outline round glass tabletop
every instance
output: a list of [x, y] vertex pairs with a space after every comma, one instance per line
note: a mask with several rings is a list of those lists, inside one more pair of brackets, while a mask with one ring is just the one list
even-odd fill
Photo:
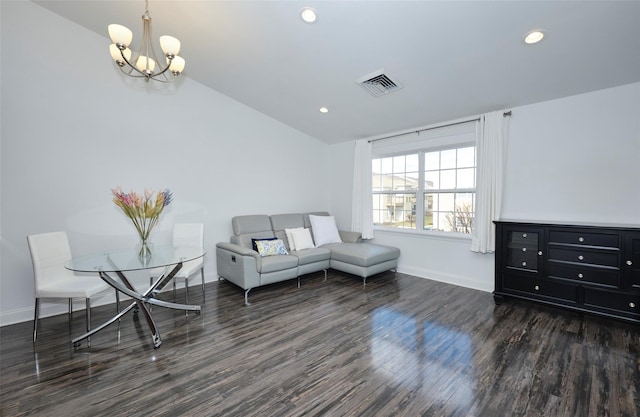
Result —
[[133, 248], [102, 252], [75, 257], [65, 264], [65, 268], [73, 271], [82, 272], [107, 272], [144, 270], [149, 269], [168, 266], [197, 259], [204, 256], [206, 252], [203, 248], [195, 247], [153, 246], [151, 249], [151, 255], [146, 257], [139, 256], [139, 250]]

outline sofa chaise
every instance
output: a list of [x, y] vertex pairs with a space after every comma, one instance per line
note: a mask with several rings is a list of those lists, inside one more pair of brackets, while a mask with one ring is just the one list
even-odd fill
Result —
[[245, 290], [245, 304], [249, 305], [248, 294], [251, 289], [276, 282], [297, 278], [300, 287], [300, 276], [315, 272], [324, 271], [326, 280], [328, 268], [334, 269], [362, 277], [365, 286], [367, 277], [389, 270], [396, 270], [400, 252], [398, 248], [362, 242], [360, 233], [337, 230], [333, 217], [326, 212], [267, 215], [251, 215], [237, 216], [232, 219], [233, 234], [228, 242], [219, 242], [216, 246], [217, 269], [219, 278], [229, 281]]

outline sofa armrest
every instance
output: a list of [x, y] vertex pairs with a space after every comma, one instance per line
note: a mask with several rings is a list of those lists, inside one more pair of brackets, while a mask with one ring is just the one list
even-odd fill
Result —
[[346, 243], [357, 243], [361, 240], [362, 234], [359, 232], [346, 231], [342, 231], [340, 230], [339, 232], [341, 240]]
[[261, 263], [260, 255], [257, 252], [237, 244], [222, 242], [216, 244], [216, 259], [218, 276], [230, 281], [246, 290], [260, 285], [260, 275], [259, 270]]
[[256, 251], [237, 244], [226, 242], [218, 242], [215, 247], [226, 250], [242, 256], [252, 256], [258, 260], [260, 256]]

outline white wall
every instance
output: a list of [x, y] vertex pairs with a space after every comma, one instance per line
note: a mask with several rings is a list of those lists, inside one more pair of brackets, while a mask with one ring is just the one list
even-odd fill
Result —
[[[217, 280], [214, 250], [215, 242], [228, 240], [231, 233], [230, 217], [240, 214], [277, 213], [328, 209], [329, 194], [327, 181], [328, 145], [288, 127], [185, 77], [172, 93], [153, 92], [120, 76], [108, 53], [109, 38], [97, 35], [30, 2], [0, 2], [2, 47], [1, 80], [1, 224], [0, 325], [33, 319], [33, 273], [26, 240], [28, 234], [60, 230], [68, 231], [74, 255], [136, 243], [137, 238], [133, 227], [112, 203], [110, 189], [117, 186], [142, 192], [144, 188], [171, 188], [175, 201], [168, 206], [152, 236], [156, 242], [169, 242], [171, 225], [176, 221], [204, 222], [208, 255], [205, 266], [206, 281]], [[43, 316], [65, 311], [65, 304], [45, 304]]]
[[532, 105], [514, 109], [511, 122], [505, 185], [505, 198], [503, 206], [503, 218], [583, 223], [608, 223], [640, 225], [640, 82], [629, 85]]
[[[553, 221], [569, 223], [596, 223], [640, 225], [640, 83], [629, 85], [516, 108], [510, 121], [510, 126], [502, 218], [535, 221]], [[429, 237], [377, 230], [374, 242], [401, 247], [398, 271], [487, 291], [494, 289], [494, 257], [469, 251], [470, 241], [440, 237]], [[344, 143], [331, 146], [330, 211], [340, 217], [338, 221], [344, 227], [349, 227], [351, 220], [351, 191], [353, 143]]]

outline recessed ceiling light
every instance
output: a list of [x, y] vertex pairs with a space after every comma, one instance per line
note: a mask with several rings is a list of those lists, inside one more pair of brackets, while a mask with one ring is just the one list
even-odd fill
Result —
[[539, 30], [535, 30], [530, 32], [525, 35], [524, 39], [525, 43], [530, 44], [534, 44], [539, 42], [543, 39], [544, 35], [544, 33], [543, 32]]
[[328, 113], [329, 111], [330, 110], [326, 107], [322, 107], [318, 110], [322, 113]]
[[304, 7], [301, 11], [300, 15], [303, 20], [308, 23], [315, 23], [317, 20], [317, 15], [316, 11], [312, 8], [308, 7]]

